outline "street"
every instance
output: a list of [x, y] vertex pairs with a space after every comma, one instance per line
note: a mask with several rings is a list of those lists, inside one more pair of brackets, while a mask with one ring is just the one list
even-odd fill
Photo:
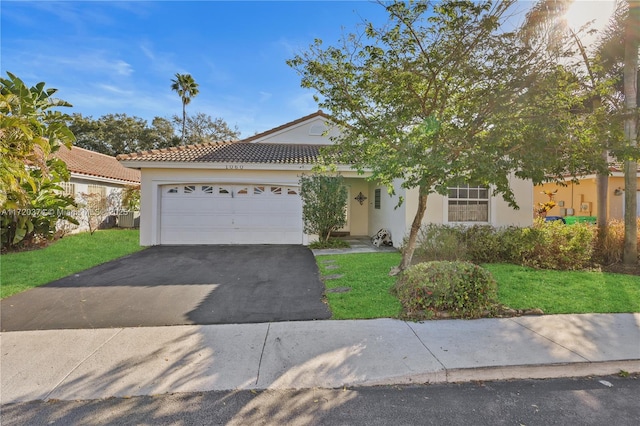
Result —
[[201, 425], [220, 424], [243, 425], [453, 425], [637, 425], [640, 421], [640, 374], [627, 377], [614, 376], [567, 379], [530, 380], [450, 384], [329, 389], [317, 389], [281, 391], [217, 391], [83, 401], [40, 401], [3, 405], [1, 421], [2, 425], [98, 425], [107, 424], [130, 425]]

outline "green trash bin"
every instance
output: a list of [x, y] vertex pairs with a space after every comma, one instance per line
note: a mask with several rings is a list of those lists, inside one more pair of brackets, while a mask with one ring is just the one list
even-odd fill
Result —
[[566, 224], [569, 225], [577, 223], [585, 223], [596, 224], [597, 218], [598, 217], [592, 216], [567, 216], [564, 218]]

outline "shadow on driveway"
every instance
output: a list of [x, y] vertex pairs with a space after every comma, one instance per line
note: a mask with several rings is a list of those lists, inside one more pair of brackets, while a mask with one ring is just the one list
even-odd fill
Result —
[[223, 324], [328, 319], [331, 313], [322, 299], [324, 288], [312, 253], [307, 247], [288, 245], [229, 245], [225, 246], [156, 246], [7, 298], [0, 302], [2, 331], [153, 326], [196, 324]]

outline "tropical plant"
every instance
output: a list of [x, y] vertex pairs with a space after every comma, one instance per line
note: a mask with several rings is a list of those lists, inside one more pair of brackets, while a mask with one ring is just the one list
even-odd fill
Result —
[[170, 80], [172, 81], [171, 90], [175, 91], [180, 96], [182, 103], [182, 131], [181, 140], [183, 144], [185, 140], [186, 112], [186, 106], [190, 103], [192, 98], [196, 96], [199, 92], [198, 85], [190, 74], [185, 74], [175, 73], [175, 79]]
[[302, 175], [300, 178], [300, 193], [303, 203], [303, 217], [305, 232], [318, 235], [322, 242], [328, 243], [332, 232], [342, 227], [346, 224], [346, 218], [345, 214], [348, 192], [342, 176], [338, 175], [330, 175], [317, 173], [312, 175]]
[[39, 236], [50, 238], [55, 228], [55, 222], [59, 219], [74, 221], [66, 212], [66, 208], [74, 206], [73, 200], [63, 195], [57, 183], [68, 179], [69, 175], [65, 164], [52, 156], [62, 144], [69, 148], [74, 140], [74, 136], [67, 126], [69, 116], [54, 109], [60, 107], [70, 107], [69, 103], [54, 97], [57, 89], [45, 88], [45, 83], [41, 82], [30, 88], [14, 74], [7, 72], [7, 78], [0, 78], [0, 204], [2, 227], [1, 243], [3, 249], [11, 248], [23, 241]]

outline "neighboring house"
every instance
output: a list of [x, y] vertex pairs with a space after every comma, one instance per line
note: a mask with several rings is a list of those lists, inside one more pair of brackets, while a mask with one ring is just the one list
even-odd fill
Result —
[[[304, 173], [311, 173], [322, 145], [331, 144], [330, 136], [335, 136], [337, 131], [330, 123], [330, 117], [319, 111], [312, 114], [240, 141], [211, 143], [141, 152], [117, 157], [124, 166], [141, 170], [141, 244], [145, 246], [167, 244], [307, 244], [315, 238], [303, 232], [302, 203], [299, 193], [299, 176]], [[347, 206], [347, 224], [341, 231], [356, 236], [371, 236], [383, 227], [391, 231], [394, 245], [400, 246], [409, 229], [417, 208], [417, 190], [404, 191], [397, 182], [395, 196], [388, 195], [386, 188], [366, 179], [368, 175], [360, 175], [349, 166], [337, 166], [349, 189], [349, 200]], [[531, 182], [512, 178], [512, 184], [521, 210], [513, 210], [499, 197], [492, 197], [490, 189], [474, 187], [453, 188], [448, 196], [430, 195], [424, 223], [467, 223], [526, 226], [532, 224], [533, 192]], [[397, 208], [398, 196], [404, 196], [405, 202]]]
[[[122, 189], [127, 186], [140, 184], [140, 171], [127, 168], [118, 162], [116, 158], [106, 155], [74, 146], [70, 149], [62, 146], [54, 155], [65, 162], [70, 173], [70, 181], [60, 183], [65, 194], [73, 196], [77, 202], [82, 203], [82, 194], [98, 194], [106, 199], [113, 198], [119, 199]], [[75, 229], [84, 229], [88, 226], [81, 219], [81, 226]]]
[[[534, 187], [534, 206], [538, 206], [550, 199], [542, 191], [557, 191], [553, 197], [556, 204], [547, 214], [547, 216], [598, 216], [596, 178], [595, 174], [579, 177], [577, 182], [573, 183], [571, 178], [566, 179], [567, 186], [563, 186], [552, 183], [548, 183]], [[624, 220], [624, 192], [625, 188], [623, 171], [619, 165], [613, 164], [610, 168], [610, 174], [608, 182], [608, 195], [607, 199], [608, 213], [608, 219]], [[638, 213], [640, 216], [640, 197], [638, 197]], [[640, 188], [640, 176], [637, 182]]]

